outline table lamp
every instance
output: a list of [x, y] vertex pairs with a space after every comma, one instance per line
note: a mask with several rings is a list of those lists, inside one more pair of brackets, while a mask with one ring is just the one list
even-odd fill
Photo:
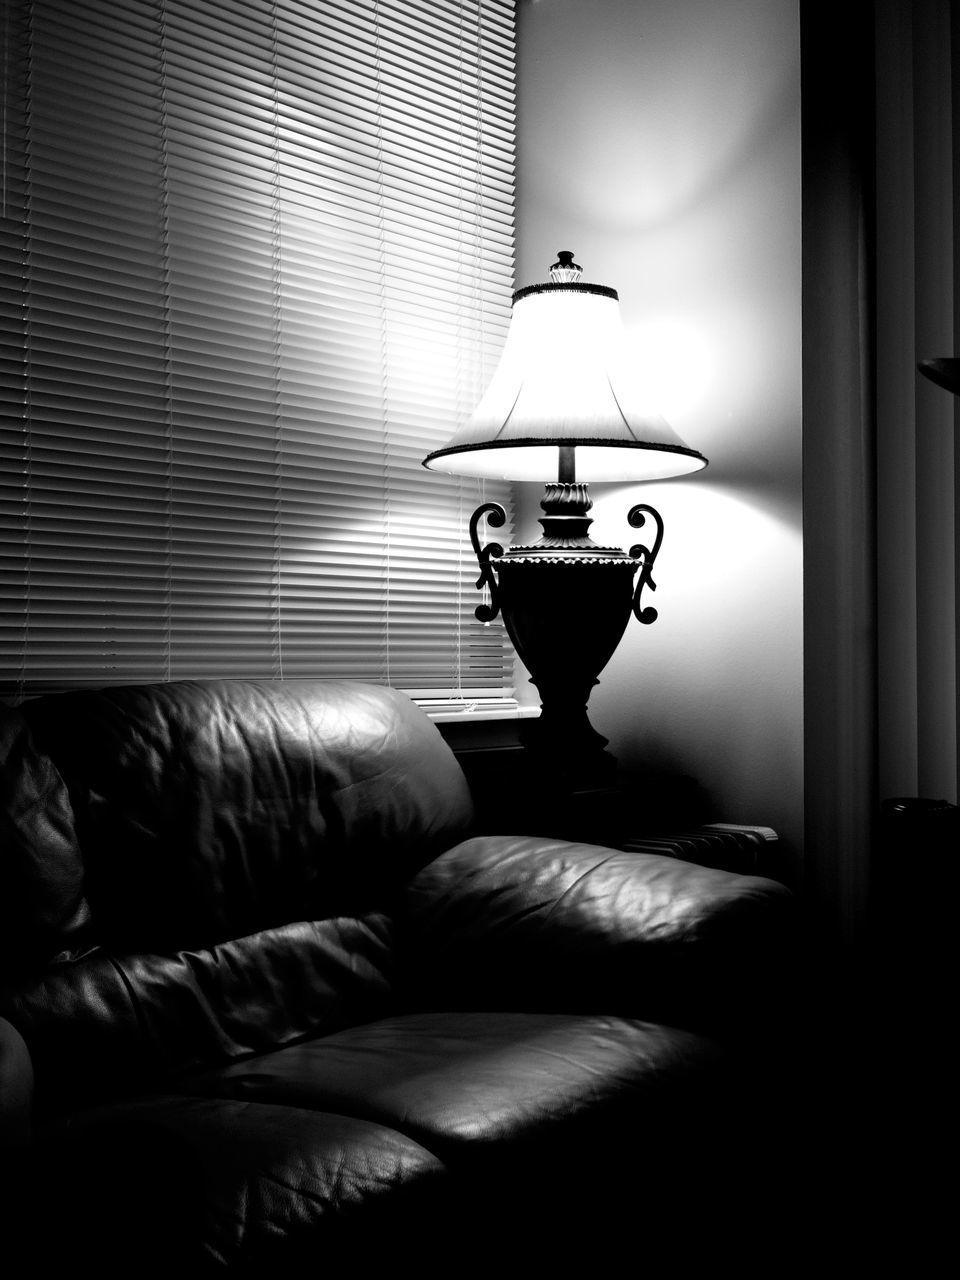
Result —
[[627, 550], [596, 545], [590, 537], [588, 481], [637, 481], [689, 474], [707, 466], [707, 458], [684, 444], [651, 406], [631, 366], [615, 288], [581, 281], [582, 270], [569, 251], [560, 251], [547, 281], [514, 292], [510, 325], [499, 364], [475, 411], [446, 444], [422, 460], [428, 469], [477, 477], [545, 481], [541, 539], [529, 546], [480, 545], [480, 520], [495, 528], [505, 523], [504, 509], [496, 503], [482, 503], [470, 519], [470, 537], [481, 570], [476, 586], [489, 589], [489, 601], [476, 609], [477, 619], [488, 623], [502, 612], [505, 628], [542, 701], [539, 719], [525, 723], [522, 740], [541, 768], [561, 778], [595, 786], [611, 779], [617, 767], [604, 738], [591, 726], [586, 709], [593, 686], [620, 642], [632, 612], [644, 625], [655, 621], [657, 610], [640, 602], [644, 588], [657, 589], [652, 574], [663, 535], [663, 523], [655, 508], [640, 502], [626, 516], [633, 529], [652, 521], [653, 536]]

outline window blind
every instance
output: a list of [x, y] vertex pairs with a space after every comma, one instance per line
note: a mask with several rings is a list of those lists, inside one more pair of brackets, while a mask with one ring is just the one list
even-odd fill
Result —
[[481, 499], [510, 504], [507, 487], [427, 473], [420, 462], [474, 406], [492, 373], [508, 327], [513, 264], [514, 14], [510, 0], [11, 0], [3, 8], [3, 85], [0, 505], [4, 614], [0, 636], [0, 693], [15, 698], [66, 686], [225, 676], [359, 678], [433, 697], [509, 693], [513, 665], [502, 627], [475, 621], [477, 565], [466, 534], [469, 514]]

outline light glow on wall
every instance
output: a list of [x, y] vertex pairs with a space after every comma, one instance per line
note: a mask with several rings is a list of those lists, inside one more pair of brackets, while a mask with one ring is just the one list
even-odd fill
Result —
[[[554, 0], [520, 7], [518, 287], [535, 279], [544, 253], [570, 245], [593, 279], [617, 288], [630, 344], [659, 411], [683, 439], [710, 459], [709, 469], [694, 478], [594, 487], [591, 536], [601, 544], [627, 546], [638, 539], [625, 520], [632, 503], [649, 502], [661, 512], [666, 527], [649, 602], [660, 611], [654, 626], [629, 628], [591, 698], [591, 718], [625, 768], [662, 768], [696, 778], [709, 796], [718, 820], [764, 824], [779, 830], [786, 860], [799, 859], [803, 841], [799, 20], [796, 0], [644, 0]], [[537, 535], [539, 491], [521, 485], [521, 536]]]
[[715, 388], [717, 358], [715, 339], [702, 320], [694, 316], [660, 315], [628, 325], [627, 344], [638, 380], [645, 386], [651, 402], [669, 423], [688, 418], [705, 409]]

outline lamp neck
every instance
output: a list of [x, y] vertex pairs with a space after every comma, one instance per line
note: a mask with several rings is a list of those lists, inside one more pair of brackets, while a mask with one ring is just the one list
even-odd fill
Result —
[[[561, 448], [561, 479], [556, 483], [547, 483], [540, 505], [545, 515], [539, 520], [544, 532], [540, 545], [593, 546], [587, 532], [593, 520], [587, 514], [593, 505], [588, 493], [588, 485], [564, 481], [562, 477], [564, 472], [562, 457], [567, 447]], [[569, 452], [572, 457], [574, 448], [570, 447]]]
[[558, 472], [558, 480], [560, 484], [572, 485], [576, 483], [575, 445], [560, 445], [558, 451], [559, 455]]

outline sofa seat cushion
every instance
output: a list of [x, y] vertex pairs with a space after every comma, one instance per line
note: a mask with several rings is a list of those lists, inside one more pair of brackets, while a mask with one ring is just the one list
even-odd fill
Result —
[[715, 1089], [724, 1054], [713, 1042], [689, 1031], [613, 1016], [472, 1011], [401, 1014], [291, 1046], [185, 1080], [184, 1091], [336, 1112], [395, 1128], [452, 1164], [493, 1159], [499, 1164], [520, 1159], [526, 1151], [542, 1160], [544, 1148], [556, 1141], [569, 1151], [579, 1138], [590, 1145], [641, 1107], [651, 1141], [655, 1141], [657, 1113], [667, 1122], [664, 1135], [676, 1132], [679, 1110], [692, 1117], [703, 1094]]
[[286, 1105], [182, 1095], [158, 1095], [76, 1114], [68, 1129], [39, 1149], [49, 1155], [31, 1200], [43, 1216], [45, 1182], [55, 1190], [70, 1186], [69, 1222], [58, 1217], [57, 1239], [47, 1232], [47, 1262], [60, 1261], [56, 1251], [97, 1259], [107, 1276], [175, 1275], [174, 1258], [191, 1258], [191, 1275], [284, 1275], [289, 1265], [307, 1265], [312, 1275], [319, 1259], [361, 1261], [381, 1231], [400, 1251], [421, 1249], [427, 1223], [441, 1213], [447, 1177], [439, 1159], [407, 1136], [369, 1120]]

